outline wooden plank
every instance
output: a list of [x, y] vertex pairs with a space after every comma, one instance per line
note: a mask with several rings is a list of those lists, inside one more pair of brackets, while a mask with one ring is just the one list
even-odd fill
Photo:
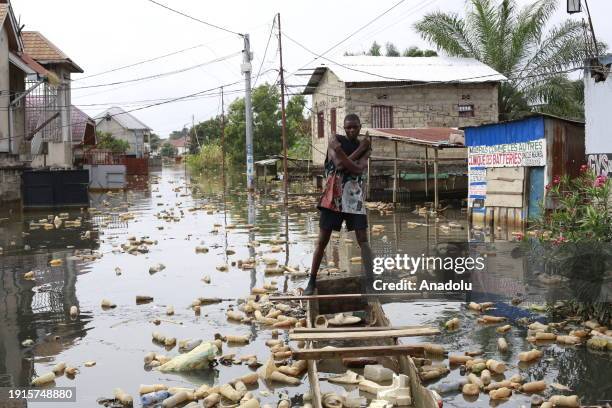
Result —
[[396, 330], [375, 331], [363, 332], [355, 331], [310, 333], [293, 333], [289, 335], [289, 341], [322, 341], [345, 340], [355, 340], [362, 339], [367, 340], [371, 339], [409, 337], [418, 336], [426, 336], [440, 334], [439, 330], [426, 327], [423, 328]]
[[349, 299], [372, 298], [379, 298], [390, 297], [400, 299], [423, 299], [423, 294], [419, 293], [407, 293], [400, 292], [396, 293], [382, 293], [364, 294], [360, 293], [338, 294], [313, 295], [297, 296], [293, 295], [279, 296], [272, 296], [268, 299], [271, 301], [295, 301], [318, 300], [336, 300]]
[[369, 331], [401, 330], [408, 329], [415, 329], [424, 328], [428, 326], [369, 326], [365, 327], [357, 326], [351, 327], [337, 327], [317, 328], [313, 327], [305, 328], [295, 328], [290, 330], [289, 333], [320, 333], [331, 332], [329, 333], [338, 332]]
[[408, 355], [413, 356], [420, 356], [424, 355], [424, 346], [420, 345], [403, 345], [374, 346], [356, 347], [336, 348], [314, 349], [308, 349], [292, 350], [292, 358], [298, 360], [309, 360], [332, 359], [337, 359], [347, 357], [365, 357], [388, 356]]

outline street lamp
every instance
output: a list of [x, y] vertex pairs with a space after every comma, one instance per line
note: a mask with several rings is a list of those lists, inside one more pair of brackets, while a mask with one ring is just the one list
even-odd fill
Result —
[[581, 0], [567, 0], [567, 13], [569, 14], [580, 13], [581, 11]]

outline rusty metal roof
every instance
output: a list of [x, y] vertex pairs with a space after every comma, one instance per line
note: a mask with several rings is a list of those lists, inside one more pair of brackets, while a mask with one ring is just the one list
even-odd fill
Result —
[[461, 143], [454, 142], [454, 135], [462, 139], [464, 132], [455, 128], [433, 127], [429, 128], [386, 128], [382, 129], [372, 128], [363, 128], [361, 132], [363, 134], [366, 132], [373, 137], [383, 138], [411, 144], [434, 147], [452, 147], [461, 148], [466, 147]]
[[23, 40], [25, 52], [41, 64], [65, 64], [69, 66], [73, 72], [83, 73], [84, 71], [56, 46], [39, 32], [33, 31], [23, 32], [21, 34]]
[[84, 141], [86, 128], [88, 125], [95, 128], [95, 121], [90, 117], [78, 108], [72, 104], [71, 109], [71, 138], [73, 144], [79, 144]]

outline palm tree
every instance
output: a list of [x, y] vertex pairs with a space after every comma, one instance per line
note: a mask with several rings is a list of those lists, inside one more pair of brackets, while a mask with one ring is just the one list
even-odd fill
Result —
[[557, 6], [559, 0], [539, 0], [518, 10], [515, 0], [469, 0], [464, 19], [455, 13], [434, 12], [426, 15], [414, 25], [415, 30], [426, 40], [450, 56], [474, 58], [490, 66], [507, 77], [509, 81], [501, 84], [499, 95], [499, 120], [506, 120], [520, 117], [531, 111], [538, 111], [579, 118], [583, 116], [583, 106], [576, 107], [576, 84], [567, 78], [567, 72], [573, 68], [578, 69], [584, 64], [586, 53], [583, 38], [583, 28], [580, 22], [569, 19], [548, 29], [544, 29]]

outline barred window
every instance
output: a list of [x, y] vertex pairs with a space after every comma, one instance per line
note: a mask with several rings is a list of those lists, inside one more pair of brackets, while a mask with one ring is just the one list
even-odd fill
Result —
[[393, 128], [393, 111], [392, 106], [378, 105], [373, 105], [372, 108], [372, 128]]

